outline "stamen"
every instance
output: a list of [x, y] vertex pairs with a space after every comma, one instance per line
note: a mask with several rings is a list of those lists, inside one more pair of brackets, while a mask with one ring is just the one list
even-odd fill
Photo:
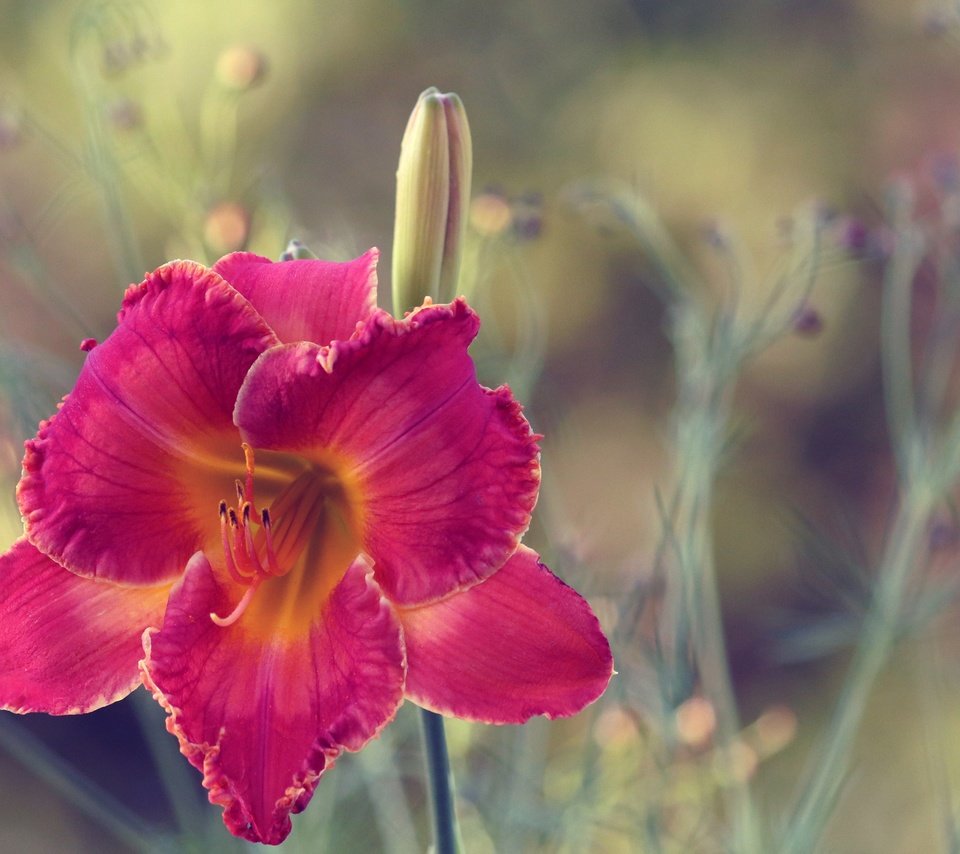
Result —
[[258, 555], [253, 538], [252, 529], [250, 523], [250, 518], [251, 506], [249, 502], [244, 504], [242, 510], [244, 526], [244, 542], [246, 551], [250, 561], [259, 575], [265, 575], [268, 573], [264, 569]]
[[271, 519], [268, 509], [265, 508], [261, 514], [261, 523], [264, 531], [266, 543], [266, 554], [269, 571], [273, 574], [278, 576], [283, 574], [278, 562], [273, 542]]
[[257, 578], [248, 588], [245, 593], [236, 606], [226, 617], [221, 617], [212, 612], [209, 615], [212, 622], [218, 626], [223, 627], [229, 626], [236, 622], [243, 614], [249, 605], [259, 585], [261, 579]]
[[256, 566], [251, 560], [247, 550], [246, 539], [241, 533], [240, 528], [242, 527], [237, 517], [236, 511], [231, 507], [228, 512], [233, 535], [233, 553], [240, 572], [248, 574], [248, 579], [256, 576], [259, 574]]
[[[240, 584], [245, 584], [249, 583], [252, 577], [245, 575], [238, 570], [233, 555], [233, 550], [229, 540], [228, 525], [228, 509], [225, 501], [221, 501], [219, 507], [221, 534], [221, 540], [227, 569], [233, 580]], [[233, 514], [232, 508], [229, 513]], [[232, 518], [235, 520], [235, 513]]]
[[[238, 621], [248, 607], [258, 587], [265, 579], [284, 575], [294, 566], [319, 525], [323, 526], [329, 492], [338, 485], [311, 468], [300, 470], [275, 499], [272, 508], [278, 519], [278, 528], [274, 532], [271, 510], [257, 508], [254, 499], [255, 458], [253, 449], [244, 442], [245, 478], [235, 479], [236, 505], [232, 507], [220, 500], [218, 508], [225, 567], [232, 581], [244, 588], [241, 598], [231, 612], [224, 616], [210, 612], [211, 621], [217, 626], [226, 627]], [[254, 531], [253, 524], [259, 525], [263, 534]]]

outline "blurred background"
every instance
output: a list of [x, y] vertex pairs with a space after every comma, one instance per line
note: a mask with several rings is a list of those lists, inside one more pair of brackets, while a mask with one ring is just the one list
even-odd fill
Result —
[[[880, 388], [878, 329], [884, 246], [883, 189], [895, 176], [915, 181], [920, 217], [955, 176], [960, 139], [960, 42], [952, 5], [896, 0], [496, 0], [437, 4], [416, 0], [77, 2], [0, 0], [0, 533], [6, 546], [20, 534], [14, 494], [24, 443], [71, 386], [82, 362], [80, 339], [108, 335], [125, 286], [174, 256], [209, 262], [240, 247], [276, 258], [292, 237], [333, 260], [381, 247], [381, 291], [388, 295], [395, 170], [405, 121], [420, 91], [431, 84], [463, 97], [473, 132], [475, 176], [465, 283], [486, 324], [474, 351], [485, 383], [510, 382], [543, 440], [543, 493], [528, 542], [591, 601], [609, 631], [621, 630], [619, 604], [651, 578], [661, 533], [654, 488], [670, 483], [674, 363], [652, 267], [635, 239], [577, 204], [583, 182], [614, 183], [644, 195], [711, 288], [733, 276], [748, 312], [769, 291], [784, 254], [784, 226], [799, 206], [816, 203], [830, 224], [825, 262], [809, 300], [816, 322], [800, 324], [744, 367], [733, 404], [733, 448], [718, 480], [713, 523], [728, 643], [745, 730], [742, 771], [773, 821], [784, 809], [833, 703], [893, 502], [893, 477]], [[453, 723], [449, 733], [468, 851], [723, 851], [709, 709], [684, 703], [673, 722], [681, 736], [666, 771], [659, 761], [658, 686], [641, 662], [621, 669], [606, 697], [577, 719], [511, 730]], [[85, 717], [0, 719], [0, 851], [124, 851], [152, 842], [168, 850], [239, 851], [162, 725], [160, 710], [142, 695]], [[949, 611], [906, 647], [875, 689], [855, 764], [823, 851], [947, 851], [944, 811], [957, 794], [946, 782], [960, 765], [959, 646]], [[406, 707], [382, 740], [338, 763], [295, 826], [288, 848], [307, 851], [418, 851], [428, 846], [415, 711]], [[948, 517], [937, 534], [936, 572], [955, 569], [957, 530]], [[926, 710], [916, 683], [917, 658], [937, 661], [938, 699]], [[617, 662], [638, 657], [620, 644]]]

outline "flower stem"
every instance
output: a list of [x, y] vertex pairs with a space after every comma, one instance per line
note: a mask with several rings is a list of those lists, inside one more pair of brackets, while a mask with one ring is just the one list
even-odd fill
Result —
[[838, 702], [832, 723], [802, 791], [786, 836], [783, 854], [801, 854], [815, 849], [831, 815], [833, 806], [846, 779], [856, 734], [862, 721], [873, 684], [889, 657], [897, 637], [903, 598], [925, 534], [934, 498], [926, 489], [915, 489], [907, 492], [900, 507], [888, 542], [873, 603], [867, 615], [849, 674]]
[[459, 834], [454, 805], [454, 789], [445, 736], [442, 716], [421, 708], [421, 721], [424, 740], [427, 776], [429, 783], [431, 808], [433, 822], [434, 854], [456, 854], [462, 849], [458, 843]]
[[[714, 486], [722, 455], [722, 442], [729, 416], [730, 385], [720, 380], [716, 385], [709, 383], [693, 392], [687, 388], [678, 412], [677, 457], [681, 465], [674, 523], [679, 571], [679, 602], [672, 607], [684, 609], [686, 615], [672, 614], [669, 620], [689, 636], [704, 695], [713, 705], [717, 718], [717, 744], [722, 762], [729, 767], [732, 763], [732, 750], [739, 737], [740, 720], [729, 667], [717, 582], [711, 521]], [[725, 791], [735, 850], [740, 854], [753, 854], [762, 850], [762, 834], [748, 782], [727, 767], [728, 784]]]

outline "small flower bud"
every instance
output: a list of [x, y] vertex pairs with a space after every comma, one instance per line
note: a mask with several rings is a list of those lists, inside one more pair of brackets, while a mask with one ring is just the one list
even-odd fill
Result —
[[292, 238], [289, 242], [285, 250], [281, 255], [279, 261], [287, 261], [303, 259], [315, 259], [318, 257], [300, 241]]
[[248, 211], [236, 202], [223, 202], [213, 207], [207, 214], [204, 223], [204, 239], [208, 247], [216, 254], [223, 254], [242, 249], [249, 236], [250, 221]]
[[107, 104], [105, 108], [105, 116], [109, 124], [118, 131], [125, 132], [134, 130], [141, 126], [143, 122], [142, 110], [137, 102], [127, 98], [121, 98]]
[[502, 234], [512, 222], [513, 216], [509, 202], [502, 194], [491, 190], [487, 190], [475, 198], [470, 204], [470, 222], [473, 228], [480, 234], [486, 237], [496, 236]]
[[243, 92], [253, 87], [262, 81], [266, 73], [267, 64], [263, 55], [258, 51], [250, 47], [238, 45], [228, 48], [221, 53], [217, 61], [215, 73], [217, 80], [227, 89], [237, 92]]
[[470, 132], [463, 104], [455, 93], [442, 94], [433, 86], [421, 94], [408, 122], [403, 138], [397, 176], [397, 193], [393, 256], [393, 308], [398, 317], [405, 310], [420, 304], [425, 295], [446, 302], [455, 296], [466, 226], [472, 168], [472, 150]]
[[824, 325], [823, 318], [819, 311], [807, 303], [803, 303], [796, 311], [793, 316], [792, 325], [793, 331], [798, 335], [805, 337], [815, 337], [820, 334]]
[[713, 736], [716, 728], [716, 713], [712, 704], [705, 698], [696, 696], [689, 699], [677, 708], [675, 715], [675, 723], [677, 735], [682, 742], [692, 747], [699, 748], [705, 746]]
[[862, 220], [848, 216], [842, 218], [838, 221], [835, 234], [839, 248], [856, 257], [862, 257], [866, 252], [869, 246], [871, 236], [869, 230]]
[[512, 214], [514, 235], [520, 240], [534, 240], [540, 236], [543, 226], [543, 198], [539, 192], [527, 192], [514, 202]]

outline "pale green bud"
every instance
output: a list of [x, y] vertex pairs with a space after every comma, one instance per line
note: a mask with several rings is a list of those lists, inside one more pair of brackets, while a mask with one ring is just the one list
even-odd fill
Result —
[[315, 259], [318, 257], [298, 239], [291, 239], [285, 250], [280, 257], [281, 262], [286, 261], [304, 259]]
[[462, 102], [455, 93], [442, 94], [433, 86], [421, 94], [407, 124], [402, 142], [397, 177], [397, 194], [392, 269], [394, 313], [398, 315], [422, 302], [425, 296], [446, 303], [456, 296], [461, 258], [466, 229], [472, 169], [472, 147], [468, 121]]

